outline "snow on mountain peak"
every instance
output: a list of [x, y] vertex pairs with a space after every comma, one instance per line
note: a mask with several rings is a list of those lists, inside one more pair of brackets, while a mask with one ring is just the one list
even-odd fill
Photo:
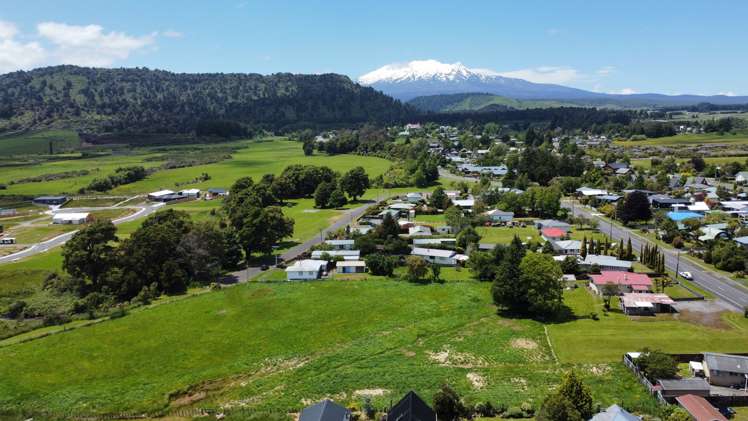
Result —
[[364, 85], [369, 85], [380, 82], [398, 82], [420, 80], [432, 80], [447, 81], [462, 80], [474, 77], [482, 79], [497, 76], [499, 74], [491, 70], [483, 69], [471, 69], [459, 62], [453, 63], [442, 63], [436, 60], [431, 59], [427, 60], [417, 60], [404, 63], [398, 63], [386, 65], [362, 76], [357, 80]]

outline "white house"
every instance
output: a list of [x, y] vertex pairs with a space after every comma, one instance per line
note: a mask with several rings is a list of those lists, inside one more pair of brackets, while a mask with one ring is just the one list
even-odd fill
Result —
[[417, 238], [413, 240], [413, 245], [416, 246], [441, 245], [452, 245], [452, 246], [456, 244], [456, 238]]
[[352, 260], [350, 261], [342, 261], [336, 263], [337, 272], [340, 273], [350, 274], [353, 273], [364, 273], [366, 269], [366, 262], [359, 260]]
[[466, 256], [459, 254], [452, 250], [432, 249], [426, 248], [414, 247], [411, 253], [411, 255], [420, 257], [429, 262], [441, 265], [452, 266], [456, 265], [460, 261], [466, 260]]
[[582, 262], [580, 262], [580, 266], [585, 270], [589, 270], [594, 265], [600, 268], [601, 271], [629, 271], [632, 266], [632, 262], [620, 260], [613, 256], [601, 255], [592, 255], [588, 254]]
[[337, 257], [341, 257], [345, 260], [359, 260], [360, 256], [360, 250], [316, 250], [312, 252], [311, 258], [317, 260], [321, 260], [324, 255], [328, 255], [331, 259], [335, 259]]
[[428, 226], [418, 225], [417, 226], [413, 226], [408, 229], [408, 232], [409, 236], [431, 236], [432, 234], [431, 230]]
[[575, 240], [562, 240], [558, 241], [552, 241], [551, 245], [555, 253], [566, 256], [569, 255], [576, 256], [581, 253], [581, 241]]
[[468, 211], [472, 211], [473, 206], [474, 208], [475, 201], [472, 197], [467, 199], [456, 199], [452, 201], [454, 205], [464, 210]]
[[327, 240], [323, 243], [330, 246], [335, 250], [352, 250], [355, 245], [355, 241], [351, 239], [334, 239], [332, 240]]
[[293, 265], [286, 268], [287, 280], [310, 280], [319, 279], [321, 272], [323, 272], [327, 265], [327, 261], [306, 259], [304, 260], [296, 261]]
[[742, 184], [748, 182], [748, 171], [740, 171], [742, 172], [738, 172], [735, 176], [735, 180], [737, 184], [738, 183]]
[[198, 189], [195, 188], [191, 189], [186, 189], [179, 192], [179, 195], [182, 196], [192, 198], [199, 198], [200, 196], [200, 190]]
[[151, 200], [158, 200], [164, 196], [172, 195], [176, 193], [170, 190], [161, 190], [159, 191], [153, 192], [149, 194], [148, 195], [148, 199]]
[[420, 192], [412, 192], [406, 194], [406, 200], [411, 203], [418, 203], [422, 201], [423, 201], [424, 197], [423, 196]]
[[510, 222], [513, 220], [514, 214], [513, 212], [509, 212], [496, 209], [488, 211], [483, 214], [488, 216], [492, 222]]
[[91, 221], [91, 217], [90, 213], [84, 212], [78, 213], [58, 213], [53, 216], [53, 224], [83, 224], [87, 222]]
[[0, 245], [9, 245], [16, 244], [16, 239], [13, 237], [3, 237], [1, 238], [0, 239]]

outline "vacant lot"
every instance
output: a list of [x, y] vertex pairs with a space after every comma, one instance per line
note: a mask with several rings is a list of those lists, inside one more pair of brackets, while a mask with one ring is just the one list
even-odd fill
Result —
[[682, 134], [673, 136], [649, 139], [638, 141], [614, 141], [615, 145], [627, 147], [644, 146], [665, 146], [688, 145], [711, 144], [742, 145], [748, 144], [748, 135], [744, 134], [728, 134], [724, 135], [714, 134]]
[[[107, 412], [128, 409], [151, 411], [168, 407], [171, 398], [197, 398], [194, 406], [240, 405], [284, 411], [298, 408], [308, 401], [331, 396], [344, 403], [361, 403], [360, 390], [378, 390], [373, 402], [380, 408], [412, 388], [428, 399], [443, 381], [452, 384], [471, 401], [490, 399], [516, 405], [526, 400], [537, 404], [568, 366], [555, 364], [541, 324], [535, 321], [499, 318], [489, 300], [489, 285], [473, 282], [420, 285], [385, 280], [296, 283], [252, 283], [167, 304], [114, 320], [21, 344], [0, 348], [0, 408]], [[622, 402], [633, 408], [650, 409], [652, 403], [620, 365], [607, 363], [575, 366], [595, 390], [596, 399], [606, 404]]]

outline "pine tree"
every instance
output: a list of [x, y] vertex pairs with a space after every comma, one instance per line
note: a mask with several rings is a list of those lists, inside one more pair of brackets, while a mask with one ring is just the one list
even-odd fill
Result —
[[623, 260], [624, 256], [623, 254], [624, 250], [623, 247], [623, 243], [622, 239], [619, 241], [617, 253], [618, 253], [618, 256], [617, 256], [619, 260]]
[[632, 243], [630, 237], [629, 237], [627, 242], [626, 255], [626, 259], [629, 260], [634, 260], [634, 256], [632, 247]]
[[587, 241], [586, 234], [583, 238], [583, 239], [580, 251], [580, 255], [582, 258], [586, 258], [587, 254]]

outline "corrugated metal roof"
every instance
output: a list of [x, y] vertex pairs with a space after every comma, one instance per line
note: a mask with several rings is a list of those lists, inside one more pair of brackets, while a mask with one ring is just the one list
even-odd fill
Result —
[[748, 374], [748, 357], [733, 355], [714, 353], [704, 353], [704, 362], [706, 363], [710, 370], [716, 370], [744, 374]]

